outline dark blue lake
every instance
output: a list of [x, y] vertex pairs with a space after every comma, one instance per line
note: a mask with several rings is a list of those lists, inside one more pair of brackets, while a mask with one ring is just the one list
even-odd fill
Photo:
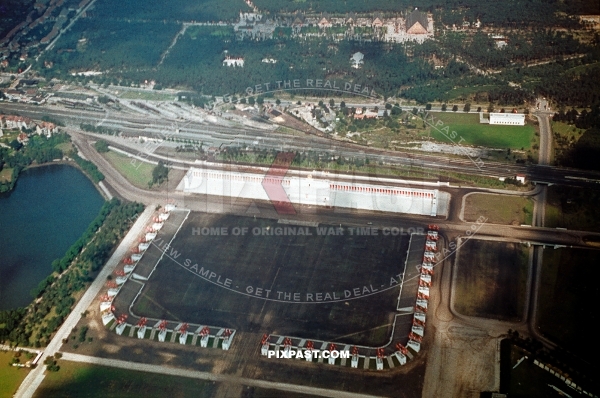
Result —
[[28, 305], [33, 300], [30, 291], [52, 272], [51, 264], [54, 259], [61, 258], [69, 247], [79, 238], [98, 213], [105, 200], [91, 181], [79, 170], [68, 165], [50, 165], [27, 170], [20, 175], [17, 184], [12, 192], [0, 195], [0, 310], [11, 309]]

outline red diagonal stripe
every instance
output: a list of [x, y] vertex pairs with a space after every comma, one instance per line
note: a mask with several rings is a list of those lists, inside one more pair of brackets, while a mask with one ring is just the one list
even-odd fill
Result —
[[296, 154], [292, 152], [280, 152], [275, 159], [273, 163], [263, 179], [262, 184], [263, 187], [278, 214], [296, 214], [296, 212], [282, 185], [283, 178], [286, 174]]

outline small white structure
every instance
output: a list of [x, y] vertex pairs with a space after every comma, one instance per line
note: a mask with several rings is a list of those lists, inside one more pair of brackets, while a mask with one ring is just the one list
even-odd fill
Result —
[[207, 333], [206, 335], [202, 336], [201, 339], [201, 347], [206, 348], [208, 346], [209, 336]]
[[311, 362], [313, 359], [313, 351], [309, 349], [305, 353], [305, 359], [307, 362]]
[[154, 231], [158, 231], [163, 228], [164, 223], [153, 223], [152, 228]]
[[244, 65], [244, 59], [240, 57], [236, 58], [232, 58], [228, 56], [223, 61], [223, 66], [225, 66], [232, 67], [230, 66], [237, 67], [243, 67]]
[[376, 359], [376, 369], [379, 370], [383, 370], [383, 359], [378, 357]]
[[525, 126], [525, 114], [513, 113], [489, 113], [489, 125], [514, 125]]
[[151, 243], [140, 243], [138, 246], [139, 251], [141, 252], [145, 251], [149, 248], [150, 244]]
[[351, 63], [351, 67], [358, 69], [361, 67], [364, 62], [364, 54], [360, 52], [357, 52], [353, 54], [350, 61]]
[[157, 234], [156, 233], [152, 233], [148, 232], [150, 233], [146, 233], [145, 238], [146, 241], [149, 242], [155, 239]]
[[112, 321], [115, 320], [114, 314], [111, 312], [110, 312], [103, 315], [102, 318], [103, 325], [105, 326]]
[[351, 367], [353, 368], [357, 368], [358, 366], [359, 359], [358, 355], [353, 355], [351, 359]]
[[396, 356], [400, 364], [401, 365], [405, 365], [407, 360], [405, 355], [402, 353], [398, 351], [396, 353], [395, 351], [395, 356]]
[[132, 261], [136, 262], [140, 260], [142, 258], [142, 254], [139, 253], [135, 253], [131, 255], [131, 257]]
[[165, 212], [167, 212], [167, 213], [174, 210], [177, 207], [173, 204], [169, 204], [165, 205]]
[[523, 174], [517, 174], [516, 177], [516, 181], [522, 184], [525, 184], [526, 180], [526, 176]]
[[420, 343], [414, 340], [409, 340], [408, 344], [407, 342], [407, 347], [409, 347], [416, 352], [419, 352], [420, 350]]

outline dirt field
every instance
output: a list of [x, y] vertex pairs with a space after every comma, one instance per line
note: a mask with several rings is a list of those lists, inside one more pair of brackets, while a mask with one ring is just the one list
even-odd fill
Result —
[[483, 317], [492, 319], [517, 321], [521, 319], [523, 315], [526, 290], [527, 276], [528, 249], [517, 243], [498, 242], [474, 239], [469, 239], [460, 248], [457, 261], [455, 266], [454, 301], [454, 308], [463, 315]]
[[[377, 236], [357, 235], [347, 228], [335, 229], [330, 226], [311, 227], [282, 225], [275, 221], [245, 217], [192, 213], [171, 245], [170, 255], [163, 258], [132, 308], [133, 313], [153, 318], [162, 318], [232, 328], [244, 331], [269, 333], [376, 346], [387, 343], [391, 332], [391, 325], [399, 292], [398, 275], [402, 273], [410, 236], [384, 236], [380, 230]], [[283, 233], [295, 230], [296, 236], [276, 235], [279, 227]], [[319, 237], [319, 232], [327, 234]]]
[[447, 328], [435, 330], [434, 343], [430, 350], [429, 354], [425, 380], [436, 380], [432, 383], [424, 383], [422, 398], [434, 397], [439, 398], [479, 398], [482, 391], [494, 391], [497, 387], [495, 378], [489, 376], [494, 375], [497, 361], [497, 338], [489, 337], [486, 332], [479, 329], [460, 326], [451, 326]]
[[489, 194], [471, 194], [466, 197], [465, 203], [464, 216], [464, 221], [475, 221], [480, 217], [485, 217], [489, 223], [513, 225], [531, 224], [533, 211], [533, 200], [530, 198], [514, 196]]

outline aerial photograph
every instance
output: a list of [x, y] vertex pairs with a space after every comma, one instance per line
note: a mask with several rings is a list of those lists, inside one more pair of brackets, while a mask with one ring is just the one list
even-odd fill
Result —
[[170, 0], [0, 0], [0, 398], [92, 397], [295, 398], [561, 398], [600, 398], [600, 381], [594, 359], [600, 351], [600, 213], [600, 8], [599, 0]]

